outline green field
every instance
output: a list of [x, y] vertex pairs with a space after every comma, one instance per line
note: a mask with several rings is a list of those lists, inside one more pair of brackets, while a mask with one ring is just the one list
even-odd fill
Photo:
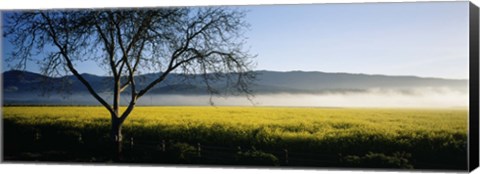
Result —
[[[195, 163], [218, 164], [220, 160], [205, 160], [200, 159], [214, 156], [225, 159], [225, 164], [247, 164], [238, 159], [260, 159], [259, 164], [266, 161], [271, 165], [300, 166], [323, 166], [372, 167], [438, 169], [466, 169], [467, 122], [468, 110], [459, 108], [451, 109], [404, 109], [322, 108], [255, 107], [220, 107], [206, 106], [204, 107], [137, 107], [124, 124], [123, 131], [126, 145], [131, 139], [137, 144], [166, 141], [185, 151], [194, 151], [199, 143], [203, 146], [204, 155], [190, 159], [181, 153], [184, 163]], [[26, 152], [33, 153], [24, 143], [35, 143], [52, 148], [54, 143], [62, 143], [77, 140], [84, 145], [97, 143], [99, 139], [105, 139], [109, 137], [110, 115], [103, 107], [3, 107], [3, 115], [6, 153], [11, 148], [11, 153], [6, 155], [7, 159], [22, 160]], [[216, 155], [213, 148], [211, 155], [207, 155], [208, 147], [216, 147], [228, 149], [238, 149], [233, 153], [232, 162], [226, 162], [230, 156]], [[177, 160], [173, 163], [183, 163]], [[288, 155], [284, 154], [287, 149]]]

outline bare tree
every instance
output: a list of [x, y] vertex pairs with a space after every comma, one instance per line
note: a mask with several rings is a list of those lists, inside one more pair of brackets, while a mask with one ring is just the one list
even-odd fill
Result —
[[[15, 48], [8, 60], [16, 62], [17, 67], [25, 68], [28, 61], [38, 61], [42, 66], [42, 73], [49, 76], [72, 74], [87, 88], [89, 93], [111, 114], [111, 133], [112, 141], [116, 143], [117, 152], [121, 152], [122, 134], [122, 125], [135, 107], [138, 100], [148, 92], [156, 85], [163, 82], [169, 74], [178, 73], [188, 76], [193, 74], [202, 76], [209, 92], [213, 94], [221, 93], [212, 83], [218, 80], [224, 80], [226, 89], [236, 89], [229, 91], [250, 94], [249, 84], [254, 77], [251, 70], [253, 66], [252, 58], [243, 47], [245, 40], [243, 33], [249, 25], [243, 20], [245, 12], [227, 8], [217, 7], [200, 7], [196, 8], [121, 9], [89, 10], [54, 11], [54, 10], [13, 12], [7, 14], [8, 21], [5, 25], [5, 36]], [[112, 101], [106, 101], [79, 72], [75, 63], [89, 61], [95, 62], [113, 77]], [[154, 72], [160, 74], [155, 79], [143, 85], [139, 85], [137, 77], [141, 74]], [[129, 101], [124, 112], [120, 111], [120, 98], [122, 93], [129, 95]], [[34, 58], [41, 54], [45, 56], [40, 60]]]

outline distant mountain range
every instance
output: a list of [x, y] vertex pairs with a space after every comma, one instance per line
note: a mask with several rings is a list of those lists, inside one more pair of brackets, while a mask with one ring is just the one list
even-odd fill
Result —
[[[464, 80], [433, 78], [424, 78], [412, 76], [397, 76], [375, 75], [340, 73], [311, 72], [297, 71], [284, 72], [270, 71], [255, 71], [256, 75], [256, 79], [252, 85], [252, 90], [257, 94], [284, 93], [307, 93], [311, 94], [324, 93], [332, 93], [361, 92], [372, 89], [386, 89], [405, 90], [417, 88], [446, 88], [454, 90], [467, 91], [468, 80]], [[56, 91], [60, 90], [72, 93], [87, 93], [86, 88], [73, 76], [55, 77], [48, 77], [40, 74], [24, 71], [11, 70], [3, 73], [3, 92], [5, 96], [9, 96], [17, 94], [37, 94], [52, 89]], [[188, 95], [208, 93], [206, 86], [201, 79], [200, 75], [194, 76], [185, 80], [184, 76], [177, 74], [170, 74], [166, 80], [151, 90], [148, 94], [183, 94]], [[93, 88], [99, 92], [107, 92], [111, 91], [111, 77], [88, 74], [82, 74], [83, 77], [92, 84]], [[137, 77], [137, 83], [139, 87], [144, 86], [160, 74], [146, 74]], [[221, 82], [214, 84], [215, 87], [221, 88]]]

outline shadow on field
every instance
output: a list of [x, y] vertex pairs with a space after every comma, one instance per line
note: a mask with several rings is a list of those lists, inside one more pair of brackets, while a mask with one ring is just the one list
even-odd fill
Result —
[[125, 139], [123, 143], [123, 150], [119, 161], [113, 161], [111, 147], [109, 139], [109, 127], [96, 126], [76, 128], [66, 125], [23, 125], [4, 118], [4, 161], [16, 162], [29, 161], [52, 162], [80, 162], [103, 163], [150, 164], [191, 164], [220, 165], [306, 167], [335, 167], [368, 168], [405, 169], [466, 170], [466, 148], [457, 144], [449, 144], [442, 140], [432, 140], [420, 139], [413, 144], [398, 144], [398, 142], [390, 142], [378, 137], [366, 137], [363, 141], [348, 139], [332, 139], [327, 142], [310, 142], [298, 140], [286, 143], [274, 139], [268, 143], [262, 143], [258, 141], [236, 141], [226, 138], [222, 141], [205, 139], [201, 141], [193, 137], [155, 133], [147, 133], [127, 134], [132, 131], [126, 130]]

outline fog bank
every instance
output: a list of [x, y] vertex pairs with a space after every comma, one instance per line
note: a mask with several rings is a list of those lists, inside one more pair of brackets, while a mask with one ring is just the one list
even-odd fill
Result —
[[[245, 96], [233, 96], [223, 97], [204, 95], [147, 95], [139, 99], [138, 105], [209, 105], [212, 100], [216, 106], [296, 106], [321, 107], [464, 107], [468, 106], [468, 93], [464, 90], [452, 90], [448, 88], [418, 88], [414, 89], [372, 89], [362, 92], [322, 93], [324, 94], [294, 94], [284, 93], [262, 94], [255, 95], [250, 102]], [[74, 94], [65, 96], [57, 95], [41, 96], [27, 95], [23, 96], [17, 95], [5, 95], [4, 100], [5, 104], [45, 105], [98, 105], [98, 102], [88, 94]], [[121, 100], [122, 104], [127, 104], [129, 96], [124, 95]], [[111, 101], [111, 96], [106, 95], [102, 95], [106, 101]]]
[[[374, 89], [367, 92], [355, 93], [340, 93], [318, 94], [290, 94], [286, 93], [276, 94], [262, 94], [254, 96], [251, 101], [244, 96], [212, 97], [212, 101], [217, 105], [252, 106], [250, 105], [261, 106], [301, 106], [324, 107], [464, 107], [468, 106], [468, 94], [458, 91], [453, 91], [445, 89], [439, 89], [427, 91], [418, 90], [410, 91], [382, 90]], [[209, 105], [210, 96], [202, 95], [197, 96], [177, 95], [157, 95], [144, 98], [139, 103], [143, 105]]]

